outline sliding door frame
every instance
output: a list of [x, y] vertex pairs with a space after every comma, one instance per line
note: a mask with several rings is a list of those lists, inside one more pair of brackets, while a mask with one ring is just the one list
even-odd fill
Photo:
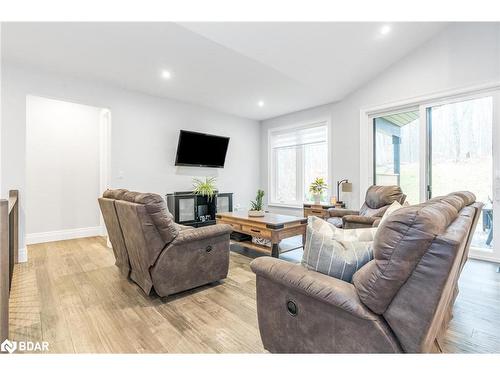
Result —
[[[429, 164], [430, 156], [428, 107], [446, 104], [488, 96], [493, 96], [493, 139], [500, 139], [500, 82], [488, 83], [439, 92], [396, 102], [360, 109], [360, 185], [359, 189], [360, 201], [364, 201], [364, 196], [368, 187], [374, 184], [374, 165], [373, 161], [374, 151], [374, 118], [402, 112], [414, 110], [418, 108], [420, 121], [419, 141], [420, 153], [420, 201], [427, 199], [430, 182], [430, 168]], [[493, 147], [493, 190], [494, 210], [500, 213], [500, 143]], [[500, 241], [496, 241], [492, 254], [472, 249], [469, 253], [471, 257], [500, 263]], [[494, 218], [494, 228], [500, 228], [500, 214], [496, 214]]]

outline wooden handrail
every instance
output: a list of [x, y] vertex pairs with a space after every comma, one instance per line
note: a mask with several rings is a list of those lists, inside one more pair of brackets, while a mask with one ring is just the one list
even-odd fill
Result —
[[9, 292], [10, 273], [9, 270], [10, 266], [9, 251], [9, 207], [8, 200], [0, 200], [0, 342], [2, 342], [8, 338], [8, 334]]
[[8, 200], [0, 200], [0, 343], [8, 338], [8, 334], [9, 322], [8, 318], [9, 308], [9, 300], [10, 290], [14, 268], [14, 264], [18, 262], [18, 250], [19, 244], [18, 240], [19, 224], [19, 194], [18, 190], [10, 190]]
[[9, 214], [10, 214], [12, 210], [17, 208], [19, 199], [19, 191], [17, 190], [10, 190], [9, 193], [9, 201], [8, 199], [9, 205]]
[[19, 190], [9, 190], [9, 238], [10, 260], [10, 281], [11, 283], [13, 272], [14, 264], [18, 263], [19, 239], [18, 241], [19, 227]]

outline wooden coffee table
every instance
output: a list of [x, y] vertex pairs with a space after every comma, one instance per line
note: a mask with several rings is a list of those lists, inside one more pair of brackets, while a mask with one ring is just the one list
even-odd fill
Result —
[[304, 245], [306, 235], [307, 219], [303, 217], [266, 213], [264, 217], [250, 217], [247, 213], [241, 212], [231, 212], [227, 213], [216, 213], [216, 219], [217, 223], [228, 224], [233, 228], [233, 231], [249, 235], [266, 239], [271, 241], [271, 248], [261, 245], [255, 244], [250, 241], [236, 242], [241, 245], [252, 249], [269, 253], [274, 257], [279, 258], [279, 254], [299, 248], [303, 246], [284, 248], [280, 249], [279, 245], [282, 240], [293, 236], [302, 235], [302, 245]]

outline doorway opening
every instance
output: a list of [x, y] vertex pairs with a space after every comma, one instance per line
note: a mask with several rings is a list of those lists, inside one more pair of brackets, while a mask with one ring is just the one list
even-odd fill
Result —
[[108, 186], [111, 115], [109, 109], [29, 95], [26, 104], [26, 241], [28, 245], [38, 243], [101, 235], [105, 232], [100, 212], [97, 199]]

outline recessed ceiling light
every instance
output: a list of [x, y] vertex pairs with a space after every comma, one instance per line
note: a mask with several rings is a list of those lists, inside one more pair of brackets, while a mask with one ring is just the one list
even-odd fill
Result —
[[166, 79], [170, 79], [171, 77], [171, 73], [167, 70], [163, 70], [161, 74], [162, 76], [162, 78]]
[[391, 26], [389, 25], [385, 25], [381, 27], [380, 32], [381, 35], [387, 35], [391, 30]]
[[260, 107], [263, 107], [264, 106], [264, 102], [261, 100], [256, 104]]

